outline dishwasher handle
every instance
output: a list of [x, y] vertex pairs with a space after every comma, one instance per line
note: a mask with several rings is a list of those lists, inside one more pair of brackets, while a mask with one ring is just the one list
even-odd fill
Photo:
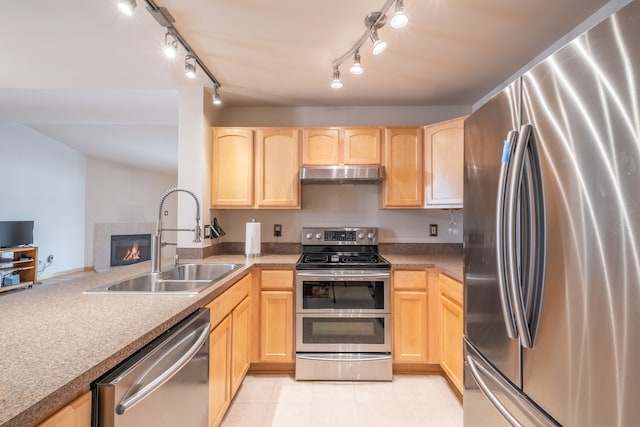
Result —
[[[211, 324], [208, 322], [199, 327], [178, 343], [167, 351], [160, 359], [170, 356], [175, 349], [180, 346], [181, 342], [194, 336], [197, 336], [195, 343], [174, 362], [169, 368], [145, 385], [139, 388], [133, 394], [126, 393], [122, 400], [117, 405], [115, 410], [118, 415], [122, 415], [128, 410], [140, 402], [168, 381], [182, 369], [198, 352], [208, 338]], [[137, 386], [145, 376], [144, 373], [136, 383]]]

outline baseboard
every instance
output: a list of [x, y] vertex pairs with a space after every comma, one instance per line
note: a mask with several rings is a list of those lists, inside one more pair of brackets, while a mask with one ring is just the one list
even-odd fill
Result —
[[396, 374], [445, 374], [439, 364], [430, 364], [408, 363], [393, 363], [393, 373]]
[[295, 363], [251, 363], [249, 370], [249, 373], [254, 374], [288, 374], [295, 375]]

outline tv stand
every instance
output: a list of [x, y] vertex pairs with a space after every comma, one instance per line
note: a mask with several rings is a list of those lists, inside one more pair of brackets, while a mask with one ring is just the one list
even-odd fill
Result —
[[[38, 262], [37, 257], [38, 247], [13, 247], [11, 248], [0, 248], [0, 292], [4, 292], [10, 290], [33, 286], [37, 281], [37, 270]], [[5, 286], [4, 277], [15, 277], [16, 283]]]

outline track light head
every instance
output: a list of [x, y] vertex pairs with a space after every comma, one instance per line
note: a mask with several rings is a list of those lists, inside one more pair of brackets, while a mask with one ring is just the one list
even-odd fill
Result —
[[373, 43], [373, 49], [372, 51], [374, 55], [378, 55], [384, 51], [387, 46], [387, 43], [381, 40], [377, 34], [377, 30], [373, 29], [370, 33], [370, 38]]
[[358, 75], [363, 73], [363, 69], [360, 62], [361, 58], [360, 56], [359, 49], [355, 52], [354, 57], [354, 62], [350, 69], [350, 73]]
[[185, 74], [187, 78], [194, 79], [196, 76], [196, 61], [195, 57], [189, 54], [185, 57]]
[[164, 51], [166, 56], [170, 58], [175, 58], [177, 51], [178, 46], [178, 42], [177, 38], [171, 31], [167, 31], [165, 35], [165, 49]]
[[340, 75], [339, 66], [335, 66], [333, 72], [333, 79], [331, 84], [331, 88], [334, 89], [339, 89], [343, 87], [343, 83], [341, 82]]
[[129, 16], [131, 16], [137, 5], [135, 0], [119, 0], [118, 2], [118, 6], [121, 11], [125, 14]]
[[396, 0], [395, 7], [395, 13], [391, 19], [390, 24], [393, 28], [401, 28], [407, 25], [408, 21], [408, 17], [404, 14], [404, 7], [403, 0]]
[[214, 105], [220, 105], [222, 104], [221, 99], [219, 93], [219, 86], [217, 85], [214, 86], [214, 91], [212, 100]]

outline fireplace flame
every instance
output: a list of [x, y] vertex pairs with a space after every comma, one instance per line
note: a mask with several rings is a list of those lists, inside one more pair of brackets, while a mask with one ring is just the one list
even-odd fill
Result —
[[137, 244], [133, 244], [131, 248], [127, 249], [127, 250], [122, 260], [123, 261], [137, 260], [141, 259], [141, 252]]

